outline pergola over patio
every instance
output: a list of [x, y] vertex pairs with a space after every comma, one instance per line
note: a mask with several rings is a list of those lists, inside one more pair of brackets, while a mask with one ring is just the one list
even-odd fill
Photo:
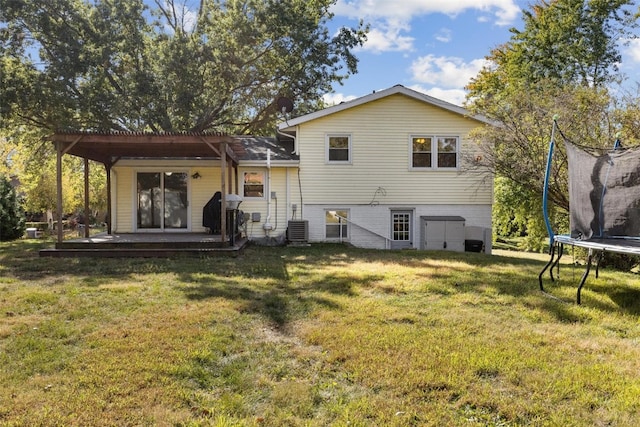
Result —
[[[188, 132], [180, 133], [166, 132], [160, 133], [111, 131], [107, 132], [69, 131], [58, 131], [49, 138], [55, 145], [57, 153], [57, 236], [59, 244], [63, 239], [62, 215], [63, 217], [62, 159], [65, 154], [73, 155], [84, 159], [84, 200], [85, 218], [89, 217], [89, 160], [101, 163], [105, 166], [107, 183], [107, 233], [111, 234], [112, 205], [111, 188], [111, 169], [120, 159], [135, 158], [177, 158], [181, 159], [216, 158], [221, 162], [220, 188], [221, 194], [221, 205], [226, 207], [227, 184], [229, 192], [238, 189], [238, 157], [244, 153], [244, 146], [233, 137], [217, 133], [202, 133]], [[223, 243], [228, 241], [226, 222], [226, 215], [221, 215], [221, 239]], [[85, 238], [89, 235], [89, 228], [85, 226]]]

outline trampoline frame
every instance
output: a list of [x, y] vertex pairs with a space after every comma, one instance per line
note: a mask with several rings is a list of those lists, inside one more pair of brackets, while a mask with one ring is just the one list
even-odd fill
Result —
[[[576, 300], [577, 304], [581, 304], [581, 291], [590, 272], [594, 257], [596, 262], [596, 279], [598, 275], [600, 263], [606, 252], [635, 255], [640, 256], [640, 237], [626, 236], [613, 236], [605, 238], [576, 239], [567, 234], [558, 235], [554, 232], [549, 219], [548, 210], [548, 193], [552, 160], [555, 146], [555, 136], [557, 128], [557, 116], [554, 115], [547, 159], [543, 192], [543, 204], [542, 209], [546, 227], [549, 235], [549, 245], [550, 259], [539, 274], [539, 286], [541, 291], [545, 292], [543, 284], [543, 275], [549, 269], [551, 281], [554, 281], [553, 270], [554, 266], [559, 277], [559, 263], [564, 251], [564, 245], [584, 248], [588, 249], [588, 256], [586, 262], [586, 267], [578, 286]], [[614, 145], [614, 150], [621, 146], [618, 138]]]
[[640, 256], [640, 239], [627, 237], [583, 240], [572, 238], [568, 235], [554, 235], [552, 245], [550, 249], [550, 259], [539, 274], [539, 286], [541, 291], [546, 292], [543, 285], [543, 275], [549, 269], [551, 281], [555, 281], [553, 274], [553, 268], [555, 267], [559, 277], [559, 263], [564, 251], [564, 246], [567, 245], [589, 249], [585, 269], [578, 286], [576, 300], [577, 304], [581, 304], [581, 291], [591, 270], [592, 263], [595, 257], [596, 263], [596, 268], [595, 277], [598, 278], [599, 267], [600, 263], [606, 252], [636, 255]]

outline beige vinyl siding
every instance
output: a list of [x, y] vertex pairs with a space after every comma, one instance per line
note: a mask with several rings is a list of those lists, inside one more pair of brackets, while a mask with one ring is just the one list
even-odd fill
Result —
[[[190, 196], [191, 218], [191, 230], [194, 232], [206, 232], [207, 230], [202, 224], [203, 220], [202, 216], [204, 207], [209, 200], [214, 196], [215, 192], [220, 191], [221, 180], [220, 179], [220, 167], [210, 167], [204, 168], [192, 167], [189, 172], [190, 176], [198, 172], [201, 177], [197, 179], [190, 178]], [[226, 182], [227, 188], [230, 188], [230, 183]], [[229, 178], [225, 175], [225, 179]]]
[[[211, 162], [199, 164], [192, 161], [139, 161], [123, 161], [113, 168], [115, 179], [113, 194], [116, 232], [124, 233], [136, 231], [135, 217], [136, 199], [135, 174], [139, 171], [186, 171], [190, 177], [197, 172], [201, 176], [197, 179], [189, 178], [189, 186], [190, 232], [207, 232], [206, 228], [202, 226], [202, 212], [205, 205], [220, 188], [220, 168]], [[271, 200], [271, 217], [269, 221], [274, 228], [268, 235], [273, 236], [283, 235], [286, 231], [287, 222], [293, 215], [292, 204], [297, 204], [298, 219], [300, 215], [300, 192], [297, 183], [297, 168], [271, 167], [271, 189], [265, 187], [265, 191], [276, 192], [277, 200]], [[240, 210], [250, 214], [259, 212], [261, 220], [253, 224], [250, 219], [246, 228], [254, 239], [266, 236], [263, 225], [267, 221], [268, 211], [268, 198], [262, 199], [245, 199], [240, 206]], [[238, 188], [235, 187], [235, 176], [230, 183], [227, 174], [225, 174], [227, 192], [243, 194], [243, 171], [259, 171], [268, 174], [267, 167], [240, 167], [238, 171]]]
[[[220, 166], [212, 166], [211, 162], [193, 165], [193, 161], [139, 161], [123, 161], [113, 168], [115, 179], [113, 199], [114, 199], [115, 227], [115, 232], [126, 233], [136, 231], [135, 216], [137, 199], [135, 181], [136, 173], [140, 171], [185, 171], [190, 177], [197, 172], [201, 177], [197, 179], [189, 178], [189, 185], [188, 190], [190, 217], [190, 227], [187, 231], [198, 232], [205, 232], [206, 230], [202, 225], [202, 211], [204, 206], [215, 193], [220, 190]], [[228, 175], [225, 175], [227, 189], [235, 188], [235, 184], [228, 182]]]
[[134, 231], [134, 226], [133, 221], [135, 205], [135, 198], [132, 193], [134, 176], [133, 170], [129, 168], [114, 167], [112, 171], [115, 175], [115, 194], [112, 195], [115, 204], [113, 211], [115, 215], [115, 230], [112, 232], [121, 233], [129, 233]]
[[[301, 159], [300, 164], [302, 186], [305, 204], [332, 203], [367, 204], [371, 202], [389, 204], [407, 203], [418, 204], [490, 204], [492, 200], [492, 184], [485, 174], [463, 172], [464, 168], [456, 170], [411, 170], [411, 154], [410, 139], [412, 135], [445, 136], [460, 136], [458, 164], [462, 163], [462, 153], [474, 151], [473, 143], [466, 139], [469, 132], [482, 124], [476, 121], [422, 102], [397, 94], [299, 125], [298, 141]], [[350, 134], [352, 148], [350, 164], [330, 164], [326, 162], [326, 135], [331, 133]]]
[[[270, 201], [271, 205], [271, 216], [269, 222], [273, 228], [267, 235], [273, 237], [281, 235], [286, 232], [287, 222], [292, 216], [292, 204], [297, 204], [298, 216], [300, 211], [299, 191], [297, 185], [297, 168], [271, 167], [271, 181], [269, 187], [265, 181], [265, 199], [246, 198], [240, 206], [241, 210], [250, 215], [254, 213], [260, 214], [260, 221], [254, 222], [249, 217], [246, 228], [251, 238], [259, 238], [267, 236], [263, 226], [267, 221]], [[269, 170], [265, 167], [243, 167], [238, 170], [242, 188], [242, 178], [244, 172], [263, 172], [267, 178]], [[271, 192], [275, 192], [277, 200], [267, 198]]]

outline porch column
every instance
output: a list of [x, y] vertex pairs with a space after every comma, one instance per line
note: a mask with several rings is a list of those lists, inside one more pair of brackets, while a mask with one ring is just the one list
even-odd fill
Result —
[[239, 180], [239, 173], [237, 163], [234, 169], [233, 168], [234, 173], [234, 177], [236, 192], [237, 195], [244, 196], [239, 194], [240, 193]]
[[89, 231], [89, 217], [90, 215], [89, 202], [90, 197], [89, 192], [89, 160], [86, 158], [84, 158], [84, 237], [88, 238], [90, 234]]
[[57, 214], [57, 239], [58, 243], [61, 243], [63, 239], [62, 210], [62, 155], [63, 155], [61, 142], [57, 142], [56, 145], [57, 158], [56, 167], [56, 175], [57, 197]]
[[107, 199], [107, 234], [111, 235], [112, 229], [112, 208], [111, 203], [112, 205], [111, 182], [111, 164], [104, 164], [106, 172]]
[[225, 174], [227, 166], [226, 165], [226, 145], [225, 141], [220, 143], [221, 179], [221, 242], [227, 242], [226, 217], [226, 195], [227, 191], [226, 186]]
[[229, 194], [233, 194], [234, 193], [233, 188], [233, 181], [232, 177], [233, 165], [231, 162], [227, 167], [228, 180], [229, 184]]

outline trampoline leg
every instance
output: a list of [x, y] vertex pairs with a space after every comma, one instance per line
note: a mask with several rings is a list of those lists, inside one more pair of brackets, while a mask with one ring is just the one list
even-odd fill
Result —
[[554, 280], [553, 271], [554, 266], [556, 269], [556, 277], [559, 278], [560, 276], [560, 261], [563, 255], [564, 250], [564, 246], [561, 242], [558, 245], [558, 255], [555, 261], [551, 267], [550, 270], [550, 274], [552, 281]]
[[[543, 282], [543, 278], [542, 280], [543, 275], [548, 268], [553, 264], [555, 255], [555, 250], [556, 246], [555, 244], [551, 246], [550, 252], [551, 258], [539, 274], [539, 286], [541, 291], [544, 291]], [[551, 276], [551, 277], [553, 281], [553, 276]]]
[[592, 259], [593, 257], [593, 250], [589, 248], [589, 251], [587, 259], [587, 266], [585, 271], [581, 279], [577, 292], [577, 304], [580, 305], [581, 303], [581, 290], [587, 278], [590, 271]]
[[599, 252], [597, 256], [596, 265], [595, 275], [596, 279], [599, 277], [599, 267], [600, 263], [604, 257], [605, 256], [604, 252]]

